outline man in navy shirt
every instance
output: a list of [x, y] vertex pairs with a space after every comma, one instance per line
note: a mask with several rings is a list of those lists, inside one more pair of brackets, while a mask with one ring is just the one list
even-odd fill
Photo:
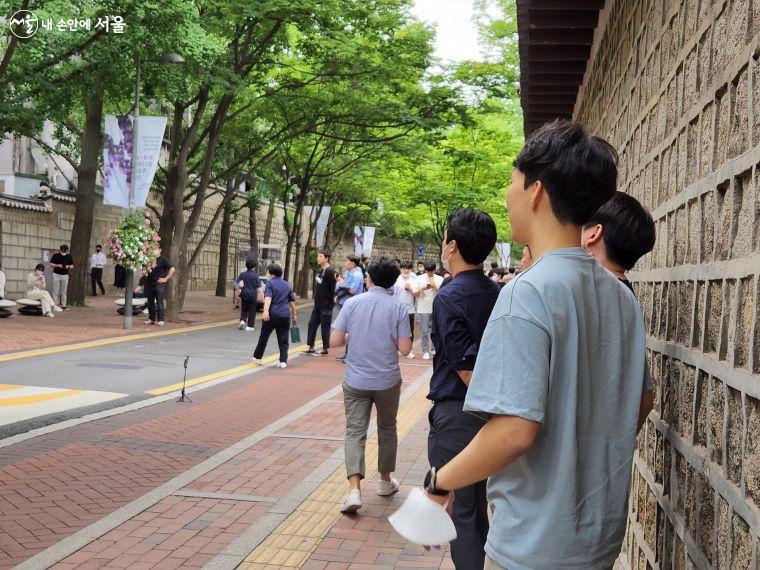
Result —
[[255, 270], [256, 262], [252, 259], [247, 259], [246, 264], [247, 271], [241, 272], [236, 281], [238, 290], [240, 290], [241, 308], [241, 314], [239, 326], [239, 330], [254, 331], [257, 302], [259, 294], [262, 288], [261, 280]]
[[[433, 324], [431, 336], [436, 351], [428, 398], [435, 403], [429, 414], [430, 426], [428, 442], [428, 455], [430, 464], [440, 469], [468, 445], [486, 422], [462, 410], [483, 333], [500, 291], [498, 285], [483, 273], [482, 264], [493, 249], [497, 238], [495, 222], [487, 213], [470, 209], [456, 210], [449, 215], [443, 241], [441, 258], [444, 268], [454, 276], [446, 287], [442, 287], [433, 302]], [[452, 515], [457, 532], [457, 539], [451, 543], [451, 556], [457, 569], [482, 569], [485, 561], [484, 549], [489, 529], [486, 495], [486, 480], [457, 490]]]
[[287, 368], [288, 351], [289, 341], [288, 335], [291, 322], [297, 323], [297, 314], [295, 304], [295, 296], [289, 283], [282, 279], [283, 269], [277, 264], [273, 264], [268, 267], [268, 280], [264, 293], [264, 311], [262, 317], [263, 324], [260, 336], [253, 357], [257, 364], [260, 364], [271, 333], [276, 331], [278, 341], [280, 357], [277, 367], [282, 368]]

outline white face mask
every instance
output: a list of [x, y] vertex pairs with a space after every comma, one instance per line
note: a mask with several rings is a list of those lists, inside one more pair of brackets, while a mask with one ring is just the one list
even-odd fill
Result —
[[444, 257], [445, 255], [445, 247], [447, 246], [444, 246], [444, 250], [442, 251], [441, 258], [442, 266], [445, 270], [450, 272], [451, 270], [450, 269], [449, 262], [454, 253], [453, 251], [448, 257]]

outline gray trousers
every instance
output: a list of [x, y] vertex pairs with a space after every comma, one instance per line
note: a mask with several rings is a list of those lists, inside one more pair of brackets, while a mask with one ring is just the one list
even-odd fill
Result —
[[343, 387], [346, 420], [345, 457], [347, 477], [358, 474], [363, 479], [365, 475], [365, 449], [368, 429], [373, 403], [377, 412], [378, 456], [378, 471], [383, 474], [395, 471], [398, 440], [397, 435], [397, 417], [401, 388], [401, 382], [396, 386], [386, 390], [372, 391], [353, 388], [344, 382]]
[[61, 275], [53, 273], [52, 294], [53, 301], [58, 301], [60, 306], [65, 307], [67, 304], [67, 291], [69, 280], [69, 275]]
[[420, 322], [421, 335], [421, 339], [422, 349], [423, 353], [430, 353], [430, 338], [432, 318], [432, 314], [426, 313], [418, 313], [419, 322]]
[[[452, 513], [452, 517], [458, 536], [451, 544], [451, 556], [457, 570], [479, 570], [484, 567], [485, 559], [484, 549], [489, 529], [487, 509], [486, 480], [456, 490]], [[450, 461], [465, 448], [485, 424], [483, 420], [463, 411], [463, 400], [445, 400], [435, 403], [429, 414], [430, 429], [428, 439], [428, 456], [430, 465], [439, 468]]]

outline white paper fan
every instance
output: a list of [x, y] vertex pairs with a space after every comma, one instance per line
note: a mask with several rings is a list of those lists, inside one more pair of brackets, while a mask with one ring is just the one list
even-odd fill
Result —
[[416, 544], [434, 546], [447, 544], [455, 539], [457, 535], [453, 522], [444, 508], [426, 496], [422, 489], [414, 487], [400, 508], [388, 517], [390, 524], [402, 537]]

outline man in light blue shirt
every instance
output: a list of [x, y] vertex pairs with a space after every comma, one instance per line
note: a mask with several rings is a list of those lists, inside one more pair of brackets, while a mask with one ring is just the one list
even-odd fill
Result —
[[349, 489], [340, 506], [341, 513], [354, 513], [362, 506], [360, 484], [365, 475], [365, 447], [368, 427], [373, 404], [377, 411], [378, 453], [378, 470], [381, 475], [377, 495], [388, 496], [398, 492], [399, 482], [390, 475], [395, 469], [397, 446], [396, 417], [400, 399], [401, 377], [397, 353], [409, 354], [412, 347], [411, 333], [406, 306], [393, 296], [391, 289], [400, 272], [390, 259], [382, 257], [371, 263], [368, 269], [368, 292], [348, 299], [333, 326], [330, 343], [334, 347], [345, 345], [347, 336], [351, 341], [343, 387], [346, 418], [345, 456]]
[[[336, 301], [334, 312], [337, 318], [347, 300], [364, 292], [364, 274], [360, 266], [360, 261], [358, 257], [350, 254], [346, 259], [345, 266], [346, 271], [343, 276], [338, 277], [335, 293]], [[346, 345], [346, 350], [344, 355], [336, 357], [339, 361], [345, 363], [348, 352], [348, 345]]]
[[484, 334], [463, 409], [489, 420], [465, 450], [438, 471], [431, 469], [426, 481], [428, 495], [443, 504], [449, 492], [489, 476], [488, 495], [493, 517], [485, 549], [487, 556], [485, 568], [520, 570], [579, 569], [610, 570], [620, 550], [626, 523], [626, 507], [636, 433], [651, 409], [651, 381], [646, 367], [644, 330], [641, 309], [630, 291], [580, 247], [581, 225], [615, 192], [617, 154], [607, 142], [587, 134], [576, 122], [558, 120], [537, 130], [519, 154], [506, 197], [514, 240], [529, 245], [536, 262], [503, 288]]

